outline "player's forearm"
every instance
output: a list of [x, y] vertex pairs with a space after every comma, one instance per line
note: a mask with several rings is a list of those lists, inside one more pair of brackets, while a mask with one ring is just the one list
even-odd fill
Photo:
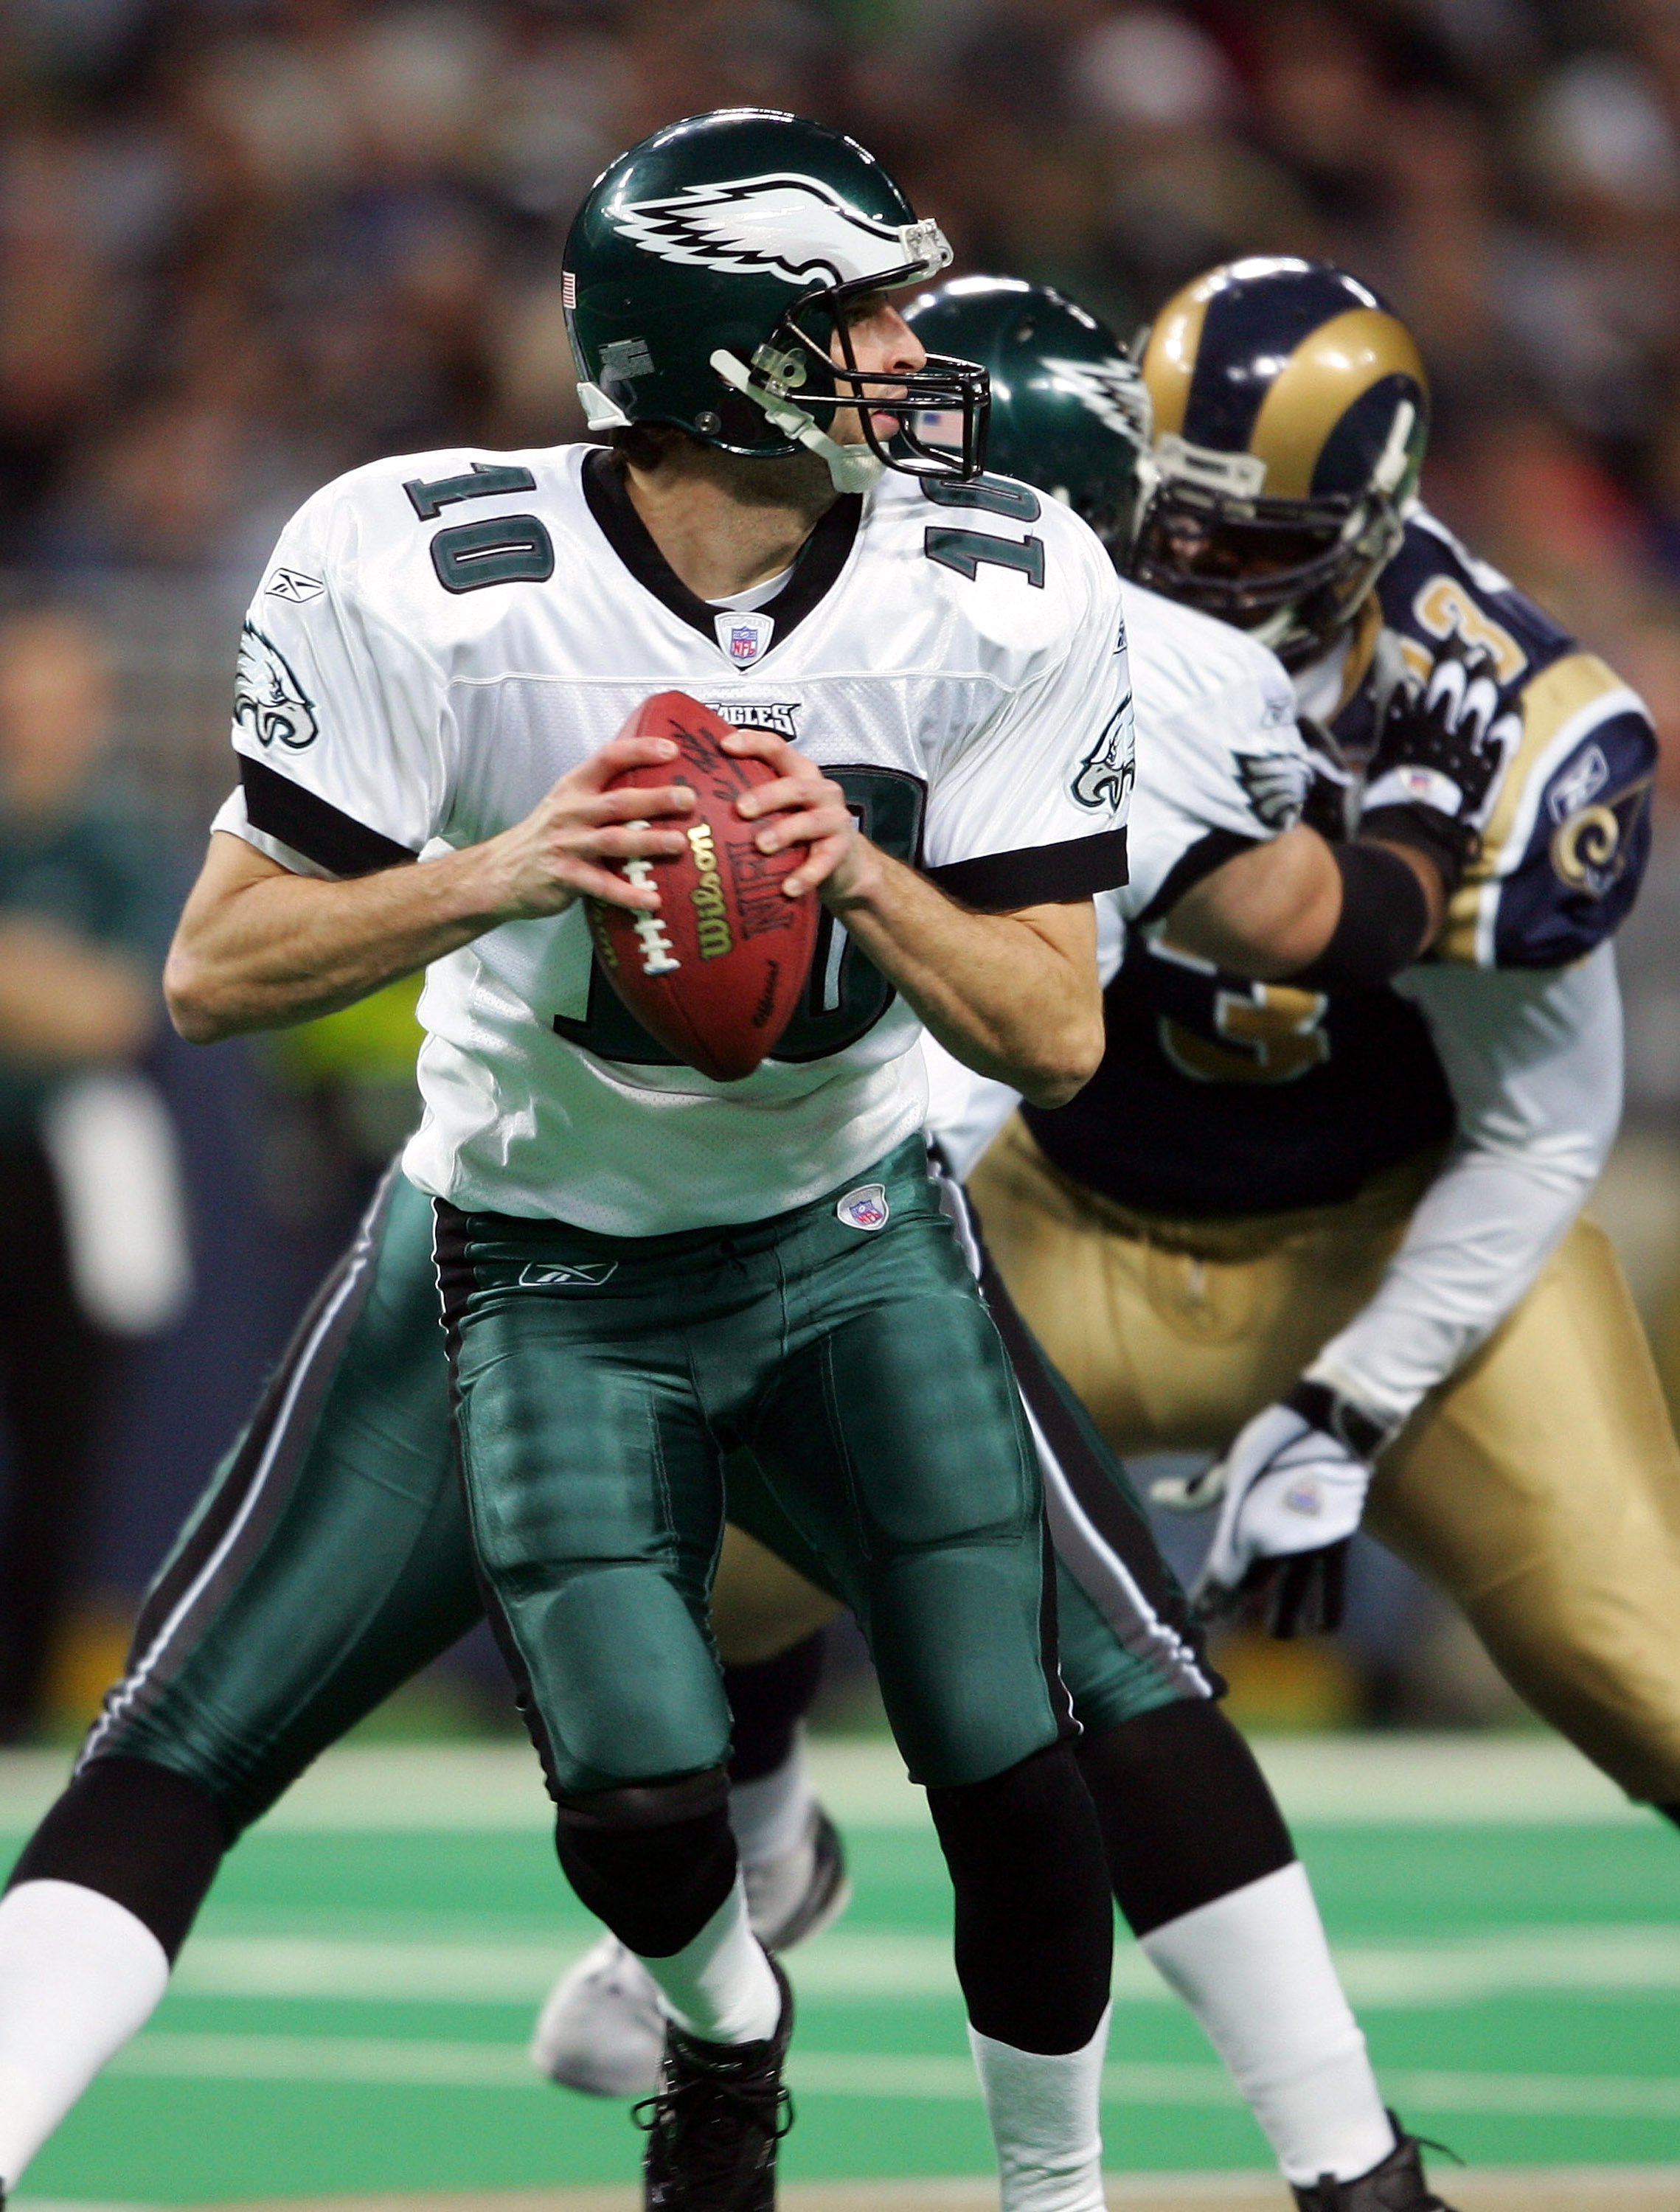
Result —
[[1455, 1373], [1526, 1296], [1549, 1258], [1570, 1230], [1591, 1189], [1592, 1176], [1559, 1163], [1543, 1174], [1531, 1161], [1491, 1152], [1469, 1152], [1455, 1157], [1427, 1193], [1373, 1298], [1320, 1352], [1306, 1374], [1341, 1393], [1391, 1428], [1399, 1425], [1430, 1390]]
[[502, 920], [494, 848], [484, 844], [434, 861], [398, 867], [351, 881], [334, 882], [277, 872], [220, 891], [195, 890], [182, 917], [164, 972], [165, 995], [174, 1026], [190, 1042], [208, 1043], [241, 1032], [291, 1025], [344, 1007], [467, 943]]
[[1453, 1093], [1460, 1123], [1458, 1144], [1417, 1207], [1374, 1297], [1324, 1350], [1310, 1371], [1381, 1417], [1395, 1421], [1461, 1364], [1520, 1303], [1573, 1224], [1610, 1153], [1619, 1121], [1622, 1027], [1611, 948], [1607, 945], [1564, 970], [1480, 971], [1440, 964], [1414, 970], [1406, 989], [1424, 1013]]
[[918, 873], [870, 849], [870, 864], [847, 894], [830, 901], [855, 942], [898, 989], [946, 1049], [971, 1069], [1010, 1085], [1038, 1106], [1064, 1104], [1095, 1072], [1104, 1048], [1103, 1011], [1094, 959], [1094, 927], [1072, 931], [1069, 946], [1052, 940], [1025, 916], [977, 915], [958, 906]]

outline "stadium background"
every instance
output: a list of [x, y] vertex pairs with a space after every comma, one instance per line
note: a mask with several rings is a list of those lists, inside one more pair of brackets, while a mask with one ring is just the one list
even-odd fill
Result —
[[[282, 521], [325, 478], [379, 453], [461, 443], [514, 447], [582, 435], [561, 319], [558, 252], [577, 196], [617, 149], [673, 116], [734, 102], [790, 106], [855, 131], [947, 230], [959, 264], [1059, 283], [1129, 334], [1189, 274], [1244, 252], [1328, 255], [1376, 283], [1417, 331], [1433, 373], [1437, 418], [1425, 493], [1445, 518], [1573, 626], [1647, 696], [1665, 744], [1653, 874], [1622, 945], [1630, 1018], [1628, 1126], [1598, 1204], [1623, 1250], [1672, 1395], [1680, 1397], [1680, 0], [1220, 0], [1178, 7], [1071, 0], [520, 0], [381, 7], [338, 0], [0, 0], [0, 608], [68, 607], [104, 641], [115, 689], [107, 789], [145, 826], [160, 884], [185, 886], [228, 777], [226, 720], [238, 618]], [[411, 994], [285, 1038], [194, 1053], [161, 1033], [145, 1060], [180, 1146], [193, 1294], [171, 1326], [130, 1342], [40, 1733], [67, 1741], [116, 1667], [131, 1606], [411, 1110]], [[1555, 1960], [1482, 1981], [1447, 2026], [1414, 2006], [1392, 2063], [1525, 2066], [1530, 2112], [1440, 2123], [1495, 2157], [1680, 2156], [1680, 2105], [1655, 2094], [1680, 1987], [1671, 1840], [1600, 1798], [1592, 1818], [1526, 1826], [1580, 1782], [1564, 1755], [1507, 1832], [1440, 1785], [1441, 1850], [1331, 1808], [1319, 1872], [1343, 1936], [1492, 1942], [1483, 1921], [1619, 1922], [1573, 1982]], [[1229, 1646], [1239, 1713], [1261, 1725], [1520, 1726], [1509, 1696], [1427, 1592], [1371, 1548], [1336, 1647]], [[263, 1840], [224, 1887], [225, 1941], [355, 1936], [382, 1911], [410, 1914], [411, 1937], [490, 1946], [560, 1903], [524, 1828], [517, 1878], [495, 1840], [384, 1859], [351, 1821], [352, 1844]], [[284, 2103], [228, 2162], [154, 2149], [245, 2096], [207, 2060], [198, 2089], [163, 2094], [167, 2067], [124, 2075], [40, 2169], [64, 2195], [204, 2197], [424, 2179], [360, 2151], [287, 2179], [247, 2151], [289, 2124]], [[860, 1942], [939, 1926], [925, 1834], [889, 1821], [867, 1832]], [[506, 1729], [509, 1717], [495, 1660], [473, 1646], [377, 1724], [383, 1735]], [[1170, 2085], [1126, 2164], [1253, 2164], [1257, 2138], [1230, 2112], [1208, 2132]], [[886, 2119], [860, 2166], [858, 2109], [842, 2100], [815, 2172], [975, 2169], [977, 2107], [930, 2165]], [[379, 2034], [377, 1992], [331, 1996], [338, 1966], [295, 1998], [240, 1985], [173, 1999], [218, 2032], [227, 2009], [311, 2002], [308, 2033]], [[1565, 2046], [1628, 2073], [1598, 2037], [1615, 1988], [1653, 2079], [1569, 2119]], [[582, 2180], [624, 2170], [618, 2148], [548, 2171], [511, 2120], [496, 2155], [442, 2180]], [[904, 2046], [855, 2005], [837, 2046], [960, 2052], [947, 1990], [917, 1987], [924, 2043]], [[1123, 2059], [1206, 2064], [1188, 2025], [1147, 2004]], [[855, 1649], [836, 1638], [830, 1721], [867, 1728], [872, 1707]], [[0, 1790], [0, 1827], [17, 1828], [51, 1771], [24, 1758]], [[1381, 1745], [1387, 1775], [1441, 1773], [1433, 1745]], [[138, 2128], [151, 2185], [97, 2152]], [[386, 2081], [363, 2130], [391, 2148], [382, 2098], [411, 2094]], [[1525, 1868], [1492, 1910], [1511, 1850]], [[1573, 1990], [1538, 2011], [1520, 1991]], [[428, 1903], [420, 1859], [445, 1870]]]

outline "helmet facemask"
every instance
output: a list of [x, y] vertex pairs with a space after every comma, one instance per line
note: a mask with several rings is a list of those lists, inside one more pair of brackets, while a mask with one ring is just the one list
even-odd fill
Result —
[[[813, 286], [788, 307], [768, 340], [756, 349], [748, 365], [725, 349], [713, 352], [710, 364], [730, 386], [760, 407], [774, 428], [823, 456], [838, 491], [866, 490], [888, 467], [909, 475], [971, 480], [984, 470], [990, 380], [984, 367], [953, 357], [929, 355], [920, 370], [875, 371], [859, 369], [850, 333], [850, 309], [860, 301], [920, 279], [928, 264], [919, 263], [841, 284]], [[961, 424], [956, 446], [929, 444], [916, 428], [916, 417], [933, 413]], [[841, 444], [831, 435], [835, 416], [849, 408], [858, 414], [864, 444]], [[945, 266], [951, 255], [936, 225], [922, 224], [935, 266]], [[812, 325], [820, 318], [829, 321], [842, 356], [838, 363]], [[876, 412], [892, 416], [898, 426], [889, 450], [871, 419]], [[826, 427], [818, 420], [814, 410], [826, 410]]]
[[1239, 497], [1163, 472], [1143, 506], [1128, 570], [1138, 582], [1252, 634], [1293, 670], [1321, 656], [1352, 618], [1401, 541], [1404, 525], [1402, 509], [1385, 493], [1373, 492], [1363, 498], [1329, 495], [1308, 501]]

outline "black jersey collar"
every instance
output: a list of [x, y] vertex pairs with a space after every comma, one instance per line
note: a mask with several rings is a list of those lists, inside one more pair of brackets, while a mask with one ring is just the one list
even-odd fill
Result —
[[[677, 576], [636, 513], [615, 459], [607, 448], [595, 448], [585, 454], [581, 474], [582, 489], [589, 511], [620, 560], [636, 580], [681, 620], [715, 645], [717, 607], [699, 598]], [[838, 578], [851, 551], [861, 519], [862, 496], [850, 494], [837, 498], [805, 541], [786, 586], [756, 612], [775, 618], [771, 652], [817, 606]]]

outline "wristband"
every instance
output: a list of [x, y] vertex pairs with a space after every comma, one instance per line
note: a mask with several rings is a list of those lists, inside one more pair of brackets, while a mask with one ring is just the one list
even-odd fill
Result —
[[1459, 886], [1467, 866], [1480, 854], [1480, 835], [1469, 822], [1421, 802], [1386, 803], [1361, 813], [1359, 836], [1407, 845], [1425, 854], [1441, 877], [1444, 899], [1450, 901]]
[[1342, 909], [1329, 940], [1311, 963], [1287, 979], [1292, 983], [1327, 991], [1370, 989], [1380, 987], [1416, 960], [1429, 926], [1429, 904], [1415, 872], [1401, 855], [1362, 838], [1330, 848], [1342, 880]]
[[1383, 1424], [1345, 1396], [1320, 1382], [1301, 1379], [1282, 1402], [1315, 1428], [1331, 1435], [1359, 1460], [1373, 1462], [1393, 1433], [1392, 1426]]

